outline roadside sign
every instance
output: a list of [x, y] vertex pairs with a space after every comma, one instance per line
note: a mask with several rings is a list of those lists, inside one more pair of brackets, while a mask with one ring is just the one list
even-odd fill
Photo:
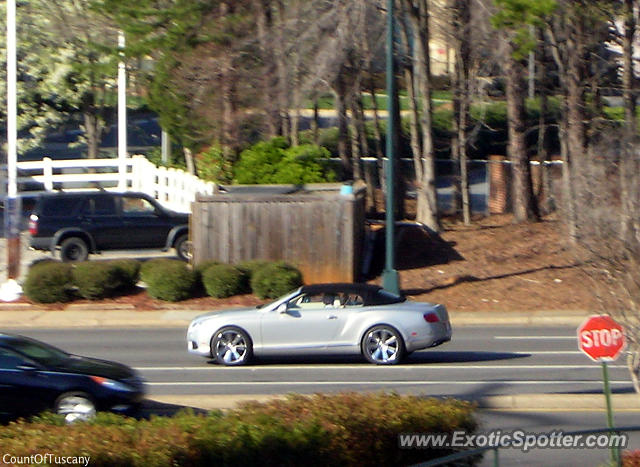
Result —
[[[611, 401], [611, 392], [608, 369], [608, 362], [614, 361], [626, 347], [626, 340], [622, 326], [607, 315], [591, 315], [577, 328], [578, 345], [579, 349], [594, 361], [601, 363], [603, 374], [604, 392], [607, 412], [607, 424], [612, 436], [614, 432], [613, 408]], [[610, 456], [612, 465], [621, 465], [621, 459], [619, 451], [612, 444]]]
[[622, 326], [619, 324], [608, 315], [592, 315], [585, 320], [578, 328], [577, 333], [579, 349], [595, 362], [610, 362], [616, 360], [626, 347], [626, 340]]

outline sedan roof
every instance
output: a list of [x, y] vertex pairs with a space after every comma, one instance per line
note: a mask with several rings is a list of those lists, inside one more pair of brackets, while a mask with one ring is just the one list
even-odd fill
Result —
[[327, 283], [323, 284], [306, 285], [301, 287], [301, 293], [309, 293], [313, 294], [324, 293], [348, 293], [361, 295], [364, 301], [364, 305], [383, 305], [403, 302], [407, 299], [401, 296], [393, 294], [385, 290], [380, 286], [371, 284], [361, 283]]

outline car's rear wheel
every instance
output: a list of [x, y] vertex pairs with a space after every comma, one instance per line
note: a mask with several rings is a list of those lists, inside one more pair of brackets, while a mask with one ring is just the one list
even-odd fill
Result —
[[365, 333], [361, 343], [362, 353], [367, 360], [371, 363], [381, 365], [390, 365], [399, 363], [405, 355], [405, 347], [402, 337], [398, 331], [391, 326], [383, 325], [379, 325], [371, 328]]
[[92, 419], [96, 413], [95, 405], [91, 399], [87, 394], [80, 392], [71, 392], [60, 395], [55, 403], [55, 412], [63, 416], [66, 423], [72, 423], [78, 421], [86, 421]]
[[192, 245], [188, 238], [188, 235], [181, 235], [176, 241], [174, 245], [177, 256], [184, 261], [190, 261], [192, 257]]
[[64, 240], [60, 245], [60, 256], [63, 262], [72, 262], [85, 261], [88, 257], [88, 247], [85, 241], [78, 237], [71, 237]]
[[212, 339], [211, 348], [212, 357], [220, 364], [228, 366], [236, 366], [245, 364], [252, 358], [252, 343], [248, 335], [240, 329], [235, 327], [225, 327], [216, 332]]

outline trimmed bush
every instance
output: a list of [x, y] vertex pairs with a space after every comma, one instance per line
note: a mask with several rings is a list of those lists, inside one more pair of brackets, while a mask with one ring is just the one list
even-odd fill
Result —
[[224, 413], [216, 411], [204, 416], [185, 411], [173, 417], [153, 417], [148, 421], [100, 413], [93, 422], [61, 426], [58, 417], [44, 416], [31, 423], [22, 420], [3, 427], [0, 449], [16, 457], [55, 452], [57, 457], [89, 455], [92, 467], [113, 466], [229, 465], [294, 466], [346, 466], [411, 465], [451, 454], [455, 449], [404, 449], [399, 447], [399, 435], [405, 433], [439, 433], [452, 435], [457, 430], [471, 436], [477, 429], [472, 405], [463, 401], [428, 399], [418, 397], [378, 394], [338, 394], [334, 395], [295, 396], [262, 404], [255, 403]]
[[194, 266], [194, 270], [197, 274], [200, 279], [205, 270], [214, 265], [216, 265], [223, 264], [218, 261], [212, 260], [206, 260]]
[[109, 262], [117, 271], [120, 283], [118, 287], [119, 290], [126, 290], [135, 287], [140, 279], [140, 274], [141, 264], [139, 261], [130, 259], [122, 259], [109, 261]]
[[234, 182], [242, 184], [300, 184], [332, 181], [336, 179], [335, 173], [329, 168], [330, 151], [322, 147], [309, 144], [305, 144], [291, 148], [283, 137], [276, 137], [269, 141], [258, 143], [242, 152], [234, 168]]
[[133, 288], [137, 283], [139, 279], [140, 262], [133, 260], [115, 260], [101, 262], [89, 261], [76, 264], [73, 270], [73, 281], [79, 295], [85, 299], [94, 300], [105, 298], [111, 296], [115, 293]]
[[243, 275], [243, 293], [252, 293], [251, 280], [255, 273], [260, 269], [272, 263], [265, 260], [249, 260], [236, 264], [235, 267], [241, 271]]
[[197, 282], [197, 277], [195, 272], [189, 269], [183, 261], [166, 259], [159, 259], [149, 261], [143, 264], [141, 268], [141, 278], [147, 285], [147, 292], [151, 297], [167, 301], [178, 301], [190, 298]]
[[226, 264], [215, 264], [208, 267], [202, 274], [202, 283], [208, 295], [217, 298], [224, 298], [243, 293], [245, 284], [244, 274], [236, 267]]
[[54, 261], [45, 261], [36, 264], [29, 269], [24, 285], [24, 292], [27, 297], [36, 302], [45, 303], [65, 302], [70, 300], [71, 297], [70, 290], [72, 286], [72, 267], [70, 264]]
[[284, 262], [275, 262], [257, 270], [251, 280], [251, 287], [253, 292], [260, 298], [276, 298], [302, 285], [303, 281], [301, 272], [296, 268]]
[[74, 265], [73, 272], [73, 282], [77, 289], [77, 293], [85, 299], [94, 300], [105, 298], [111, 296], [118, 288], [120, 284], [120, 274], [117, 268], [107, 262], [86, 261]]

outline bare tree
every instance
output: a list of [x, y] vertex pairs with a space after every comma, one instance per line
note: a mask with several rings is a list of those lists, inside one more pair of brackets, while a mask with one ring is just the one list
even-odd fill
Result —
[[411, 143], [415, 172], [415, 181], [417, 197], [416, 220], [424, 224], [435, 232], [441, 229], [438, 213], [435, 182], [435, 162], [432, 121], [432, 89], [431, 60], [429, 46], [430, 33], [429, 14], [429, 5], [427, 0], [404, 0], [402, 12], [409, 18], [408, 25], [405, 20], [403, 31], [409, 60], [405, 60], [405, 83], [408, 90], [411, 114]]
[[[608, 137], [594, 148], [597, 157], [590, 157], [574, 182], [576, 210], [582, 213], [577, 222], [578, 242], [577, 256], [586, 266], [586, 276], [600, 305], [602, 313], [612, 314], [623, 326], [629, 342], [627, 363], [635, 390], [640, 393], [640, 234], [622, 236], [621, 217], [628, 217], [631, 224], [637, 227], [640, 223], [640, 148], [636, 145], [633, 151], [625, 151], [624, 129], [608, 128]], [[625, 176], [628, 188], [625, 199], [621, 198], [620, 177]], [[623, 167], [635, 167], [636, 171], [625, 171]]]

